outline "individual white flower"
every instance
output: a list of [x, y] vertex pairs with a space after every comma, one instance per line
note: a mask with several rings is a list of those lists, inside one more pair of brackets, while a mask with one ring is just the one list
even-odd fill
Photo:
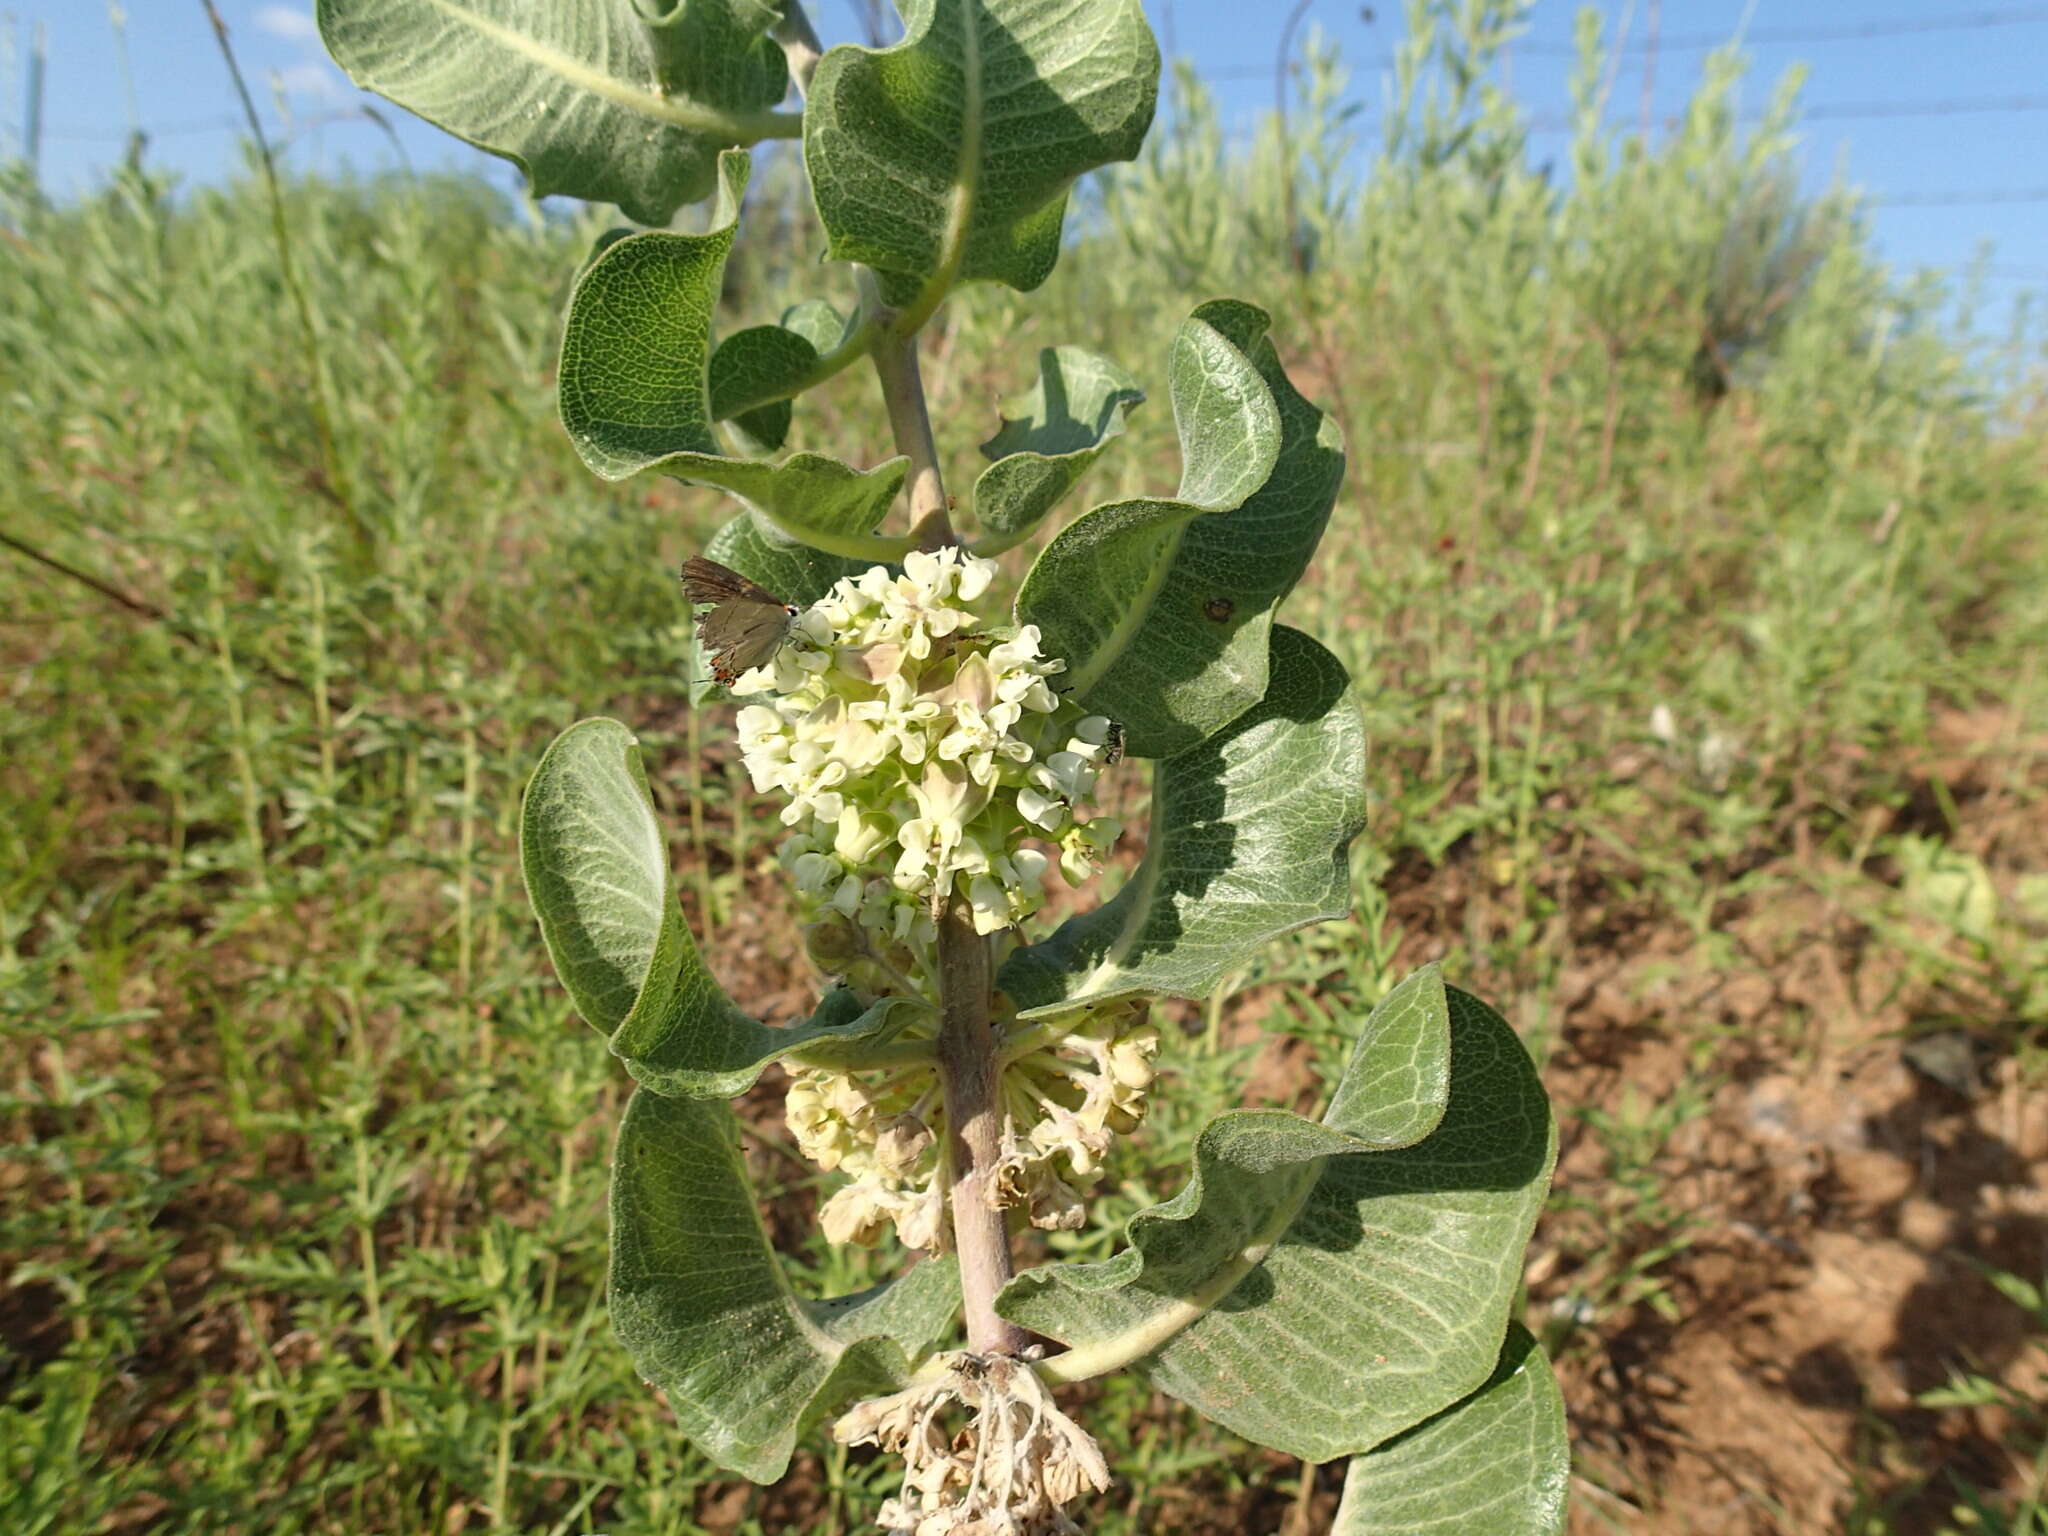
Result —
[[894, 1216], [889, 1190], [868, 1180], [857, 1180], [835, 1193], [819, 1210], [819, 1222], [827, 1240], [835, 1244], [868, 1245], [878, 1240], [892, 1225]]
[[1120, 836], [1121, 824], [1113, 818], [1097, 817], [1083, 823], [1077, 823], [1068, 827], [1059, 839], [1060, 854], [1059, 864], [1063, 877], [1073, 884], [1081, 883], [1093, 875], [1103, 854]]

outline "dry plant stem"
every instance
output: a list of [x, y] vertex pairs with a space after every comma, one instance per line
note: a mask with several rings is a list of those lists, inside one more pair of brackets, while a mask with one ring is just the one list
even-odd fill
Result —
[[1023, 1330], [997, 1316], [995, 1298], [1013, 1274], [1005, 1214], [984, 1197], [984, 1181], [998, 1158], [1001, 1127], [998, 1099], [999, 1071], [990, 1002], [992, 975], [988, 941], [975, 931], [960, 899], [955, 896], [937, 925], [941, 1015], [937, 1054], [950, 1138], [950, 1204], [969, 1349], [978, 1354], [1018, 1354], [1029, 1340]]

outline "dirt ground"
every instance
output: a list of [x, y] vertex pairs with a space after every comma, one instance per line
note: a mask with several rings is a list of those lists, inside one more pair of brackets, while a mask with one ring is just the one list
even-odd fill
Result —
[[[1575, 1450], [1573, 1532], [1794, 1535], [1874, 1528], [1910, 1535], [1938, 1530], [1956, 1501], [1951, 1473], [1983, 1488], [2013, 1488], [2019, 1467], [1993, 1414], [1920, 1408], [1915, 1399], [1967, 1363], [2016, 1383], [2048, 1366], [2019, 1309], [1998, 1295], [1976, 1266], [1988, 1263], [2034, 1280], [2048, 1272], [2048, 1093], [2012, 1049], [2026, 1034], [1995, 994], [1919, 970], [1835, 896], [1858, 871], [1830, 867], [1793, 837], [1793, 849], [1747, 884], [1768, 894], [1725, 904], [1706, 943], [1670, 923], [1642, 925], [1593, 903], [1554, 992], [1557, 1033], [1544, 1073], [1563, 1131], [1555, 1198], [1529, 1254], [1530, 1325], [1570, 1305], [1590, 1207], [1613, 1204], [1613, 1163], [1583, 1112], [1649, 1114], [1688, 1091], [1703, 1096], [1702, 1112], [1680, 1119], [1649, 1163], [1671, 1234], [1686, 1244], [1654, 1267], [1660, 1300], [1622, 1307], [1563, 1341], [1558, 1357]], [[2048, 825], [1982, 747], [2003, 729], [1995, 719], [1949, 719], [1924, 784], [1944, 790], [1958, 821], [1946, 841], [2010, 876], [2048, 866]], [[1417, 913], [1461, 917], [1446, 867], [1396, 901]], [[1887, 817], [1888, 830], [1910, 830], [1931, 797], [1919, 796]], [[1863, 877], [1895, 874], [1867, 860]]]
[[[1640, 896], [1639, 872], [1611, 852], [1576, 866], [1544, 1012], [1550, 1021], [1543, 1075], [1560, 1121], [1561, 1151], [1552, 1202], [1529, 1249], [1527, 1321], [1553, 1348], [1572, 1426], [1574, 1536], [1878, 1536], [1932, 1536], [1950, 1522], [1958, 1477], [1983, 1490], [2016, 1490], [2021, 1470], [1994, 1412], [1920, 1407], [1915, 1399], [1966, 1366], [2032, 1385], [2048, 1363], [2021, 1310], [1995, 1292], [1979, 1264], [2037, 1279], [2048, 1272], [2048, 1094], [2041, 1086], [2039, 1023], [2005, 1016], [1995, 990], [1972, 985], [1971, 967], [1914, 967], [1868, 911], [1901, 877], [1882, 855], [1851, 861], [1817, 849], [1811, 821], [1787, 812], [1779, 851], [1752, 858], [1737, 895], [1694, 928]], [[2048, 741], [2018, 755], [2034, 783], [2015, 778], [2012, 723], [1995, 715], [1947, 718], [1907, 804], [1865, 812], [1862, 844], [1882, 848], [1884, 833], [1921, 832], [1982, 861], [2006, 893], [2020, 874], [2048, 869], [2048, 820], [2038, 812]], [[1303, 1536], [1326, 1529], [1341, 1489], [1341, 1465], [1321, 1468], [1304, 1503], [1298, 1464], [1274, 1454], [1259, 1488], [1153, 1490], [1146, 1514], [1157, 1530]], [[1396, 970], [1443, 956], [1445, 934], [1475, 935], [1510, 918], [1479, 860], [1454, 850], [1442, 864], [1398, 863], [1388, 880], [1393, 919], [1410, 935]], [[1266, 1042], [1245, 1083], [1247, 1099], [1308, 1106], [1316, 1090], [1300, 1040], [1271, 1033], [1255, 996], [1229, 1008], [1225, 1040]], [[1633, 1170], [1620, 1168], [1594, 1125], [1599, 1116], [1662, 1129]], [[1452, 978], [1515, 1012], [1516, 980], [1480, 974]], [[761, 987], [783, 949], [766, 941], [737, 961]], [[1954, 936], [1929, 927], [1914, 937], [1938, 951]], [[1633, 1290], [1613, 1285], [1640, 1264]]]
[[[2021, 1088], [2017, 1061], [1999, 1060], [1967, 1095], [1907, 1064], [1886, 1010], [1857, 1006], [1876, 983], [1825, 961], [1826, 914], [1814, 913], [1816, 925], [1769, 987], [1728, 988], [1703, 975], [1631, 989], [1632, 961], [1580, 979], [1549, 1084], [1561, 1107], [1612, 1104], [1624, 1089], [1661, 1096], [1693, 1070], [1674, 1021], [1711, 1009], [1739, 1028], [1789, 1004], [1830, 1019], [1828, 1038], [1803, 1059], [1747, 1044], [1705, 1115], [1682, 1126], [1664, 1147], [1665, 1197], [1697, 1223], [1688, 1248], [1659, 1267], [1676, 1319], [1639, 1305], [1561, 1362], [1579, 1469], [1576, 1531], [1804, 1533], [1839, 1530], [1852, 1506], [1905, 1494], [1894, 1528], [1932, 1531], [1954, 1498], [1943, 1479], [1916, 1491], [1927, 1474], [1954, 1473], [1993, 1488], [2012, 1475], [1991, 1424], [1917, 1407], [1914, 1399], [1968, 1360], [2007, 1375], [2048, 1362], [2024, 1359], [2023, 1314], [1997, 1296], [1970, 1260], [2038, 1276], [2048, 1255], [2048, 1101]], [[1602, 1177], [1595, 1144], [1568, 1120], [1559, 1191]], [[1567, 1277], [1540, 1233], [1530, 1268], [1532, 1302], [1562, 1294]]]

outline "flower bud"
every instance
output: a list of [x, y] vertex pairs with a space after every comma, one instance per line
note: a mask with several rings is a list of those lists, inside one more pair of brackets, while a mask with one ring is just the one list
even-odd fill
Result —
[[926, 764], [922, 776], [911, 790], [922, 816], [936, 825], [942, 842], [955, 842], [964, 829], [964, 824], [979, 814], [990, 799], [988, 787], [976, 782], [965, 767], [952, 762], [934, 761]]
[[1069, 750], [1052, 753], [1046, 760], [1046, 767], [1060, 794], [1069, 801], [1083, 799], [1092, 791], [1096, 776], [1092, 763], [1082, 755]]
[[803, 931], [806, 953], [819, 970], [828, 975], [843, 975], [852, 964], [864, 954], [864, 947], [851, 924], [837, 916], [807, 924]]
[[975, 930], [978, 934], [987, 935], [1009, 927], [1012, 921], [1012, 903], [1000, 882], [989, 874], [976, 875], [970, 882], [968, 894]]
[[1016, 802], [1019, 813], [1029, 822], [1047, 832], [1057, 831], [1067, 816], [1067, 807], [1064, 802], [1029, 786], [1018, 789]]
[[867, 645], [843, 647], [837, 654], [837, 664], [851, 677], [873, 684], [880, 684], [900, 674], [906, 655], [903, 644], [890, 642], [877, 642]]
[[865, 813], [857, 806], [845, 805], [838, 816], [834, 853], [848, 864], [856, 867], [866, 865], [880, 849], [894, 841], [895, 831], [887, 819]]
[[1142, 1090], [1150, 1086], [1154, 1076], [1152, 1060], [1158, 1049], [1159, 1039], [1156, 1027], [1146, 1022], [1131, 1029], [1112, 1044], [1108, 1052], [1108, 1071], [1121, 1086]]

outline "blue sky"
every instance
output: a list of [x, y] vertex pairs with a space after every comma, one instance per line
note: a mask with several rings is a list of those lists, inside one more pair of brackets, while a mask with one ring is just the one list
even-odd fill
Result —
[[[1998, 312], [2019, 288], [2048, 284], [2048, 4], [1992, 0], [1601, 0], [1608, 34], [1625, 40], [1610, 100], [1614, 120], [1634, 126], [1642, 116], [1651, 26], [1659, 38], [1647, 91], [1652, 125], [1683, 107], [1707, 54], [1700, 41], [1747, 35], [1754, 65], [1743, 100], [1760, 108], [1774, 81], [1794, 63], [1809, 67], [1801, 151], [1816, 186], [1838, 173], [1876, 199], [1872, 222], [1883, 256], [1901, 267], [1961, 268], [1991, 243], [1989, 294]], [[46, 28], [49, 61], [42, 166], [46, 183], [59, 194], [89, 189], [117, 157], [132, 113], [105, 0], [0, 0], [0, 155], [18, 150], [26, 57], [36, 28]], [[282, 129], [298, 166], [388, 166], [395, 153], [380, 131], [351, 113], [364, 99], [324, 60], [307, 0], [220, 0], [245, 70], [273, 127]], [[151, 159], [195, 178], [218, 177], [237, 163], [234, 101], [199, 0], [124, 0], [135, 115], [152, 132]], [[1211, 78], [1226, 113], [1247, 127], [1272, 101], [1271, 68], [1288, 4], [1224, 0], [1148, 0], [1147, 9], [1163, 39]], [[1352, 96], [1374, 111], [1387, 85], [1382, 61], [1401, 35], [1401, 1], [1312, 0], [1306, 17], [1338, 42], [1354, 65]], [[1511, 51], [1512, 90], [1541, 123], [1564, 112], [1575, 3], [1539, 0], [1528, 33]], [[415, 165], [472, 165], [510, 186], [509, 169], [388, 108]], [[811, 11], [827, 41], [856, 39], [855, 0], [811, 0]], [[1555, 132], [1535, 141], [1539, 154], [1565, 143]]]

